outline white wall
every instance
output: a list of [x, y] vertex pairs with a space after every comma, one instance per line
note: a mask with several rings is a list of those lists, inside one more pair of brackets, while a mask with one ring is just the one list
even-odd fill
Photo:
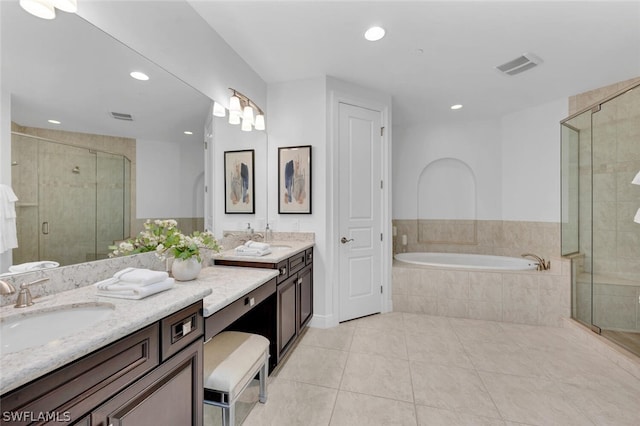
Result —
[[560, 182], [560, 121], [568, 116], [568, 99], [559, 100], [510, 114], [502, 118], [502, 175], [502, 211], [504, 220], [518, 221], [560, 222], [561, 187]]
[[412, 219], [417, 217], [417, 185], [420, 174], [426, 165], [439, 158], [456, 158], [468, 164], [475, 174], [477, 189], [477, 220], [490, 220], [560, 222], [560, 131], [559, 122], [568, 115], [567, 99], [562, 99], [510, 114], [497, 121], [478, 121], [465, 123], [440, 125], [426, 124], [394, 128], [393, 167], [394, 172], [393, 219]]
[[434, 161], [443, 158], [454, 158], [465, 162], [472, 170], [476, 181], [477, 197], [477, 219], [486, 220], [499, 219], [501, 215], [501, 161], [500, 130], [498, 121], [476, 121], [467, 123], [438, 125], [434, 124], [423, 124], [406, 127], [394, 126], [393, 163], [394, 184], [393, 197], [393, 219], [416, 219], [418, 211], [418, 184], [419, 178], [425, 167]]
[[187, 140], [179, 142], [161, 142], [138, 139], [136, 143], [136, 210], [138, 218], [182, 218], [203, 217], [204, 169], [203, 144], [198, 140]]
[[[334, 311], [327, 294], [332, 294], [327, 272], [330, 268], [330, 260], [327, 255], [328, 247], [327, 235], [328, 209], [330, 202], [327, 193], [327, 181], [330, 168], [327, 157], [326, 112], [326, 78], [320, 77], [311, 79], [268, 85], [268, 106], [267, 125], [269, 152], [269, 220], [274, 231], [290, 231], [315, 232], [316, 244], [314, 251], [314, 322], [317, 323], [319, 317], [325, 317]], [[312, 145], [312, 189], [311, 193], [312, 205], [312, 214], [278, 214], [278, 147]]]

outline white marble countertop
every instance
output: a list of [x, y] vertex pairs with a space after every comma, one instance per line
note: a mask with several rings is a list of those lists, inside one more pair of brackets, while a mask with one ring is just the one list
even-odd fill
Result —
[[273, 241], [269, 243], [272, 247], [272, 253], [264, 256], [248, 256], [236, 255], [235, 251], [235, 247], [231, 248], [213, 256], [213, 259], [236, 261], [254, 262], [261, 263], [277, 263], [286, 259], [295, 254], [314, 246], [315, 242], [311, 241], [280, 240], [282, 241]]
[[41, 310], [52, 310], [59, 306], [102, 304], [108, 303], [113, 306], [114, 312], [106, 319], [96, 323], [78, 335], [72, 335], [52, 341], [44, 345], [10, 353], [0, 353], [0, 395], [84, 356], [188, 306], [202, 299], [211, 293], [211, 288], [203, 286], [184, 285], [178, 282], [172, 289], [153, 295], [141, 300], [131, 300], [96, 296], [96, 287], [92, 285], [34, 299], [34, 305], [24, 308], [15, 308], [11, 306], [0, 307], [0, 319], [17, 315], [26, 316]]

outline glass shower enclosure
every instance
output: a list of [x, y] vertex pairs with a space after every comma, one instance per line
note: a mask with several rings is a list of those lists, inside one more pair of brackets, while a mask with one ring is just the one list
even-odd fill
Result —
[[12, 186], [19, 200], [16, 204], [18, 248], [13, 250], [13, 265], [41, 260], [57, 261], [62, 266], [100, 259], [108, 257], [109, 246], [128, 237], [130, 228], [131, 178], [131, 161], [124, 156], [16, 132], [12, 132]]
[[561, 125], [562, 213], [561, 228], [562, 254], [572, 258], [572, 317], [604, 336], [640, 356], [640, 223], [634, 223], [634, 217], [640, 206], [640, 186], [631, 182], [640, 170], [640, 85], [636, 85], [562, 121]]

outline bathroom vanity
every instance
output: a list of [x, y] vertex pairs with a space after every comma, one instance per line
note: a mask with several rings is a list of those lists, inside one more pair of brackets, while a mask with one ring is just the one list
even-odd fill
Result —
[[275, 351], [271, 353], [271, 363], [279, 363], [301, 334], [313, 315], [313, 242], [286, 241], [279, 244], [272, 244], [273, 251], [270, 255], [259, 257], [236, 256], [233, 249], [213, 258], [216, 265], [268, 269], [277, 271], [275, 291], [276, 295], [276, 328]]
[[25, 308], [1, 307], [0, 321], [37, 315], [62, 309], [71, 310], [78, 308], [99, 309], [103, 317], [69, 335], [54, 337], [0, 354], [0, 402], [2, 409], [0, 424], [29, 424], [39, 419], [54, 424], [101, 425], [184, 424], [201, 425], [203, 388], [202, 367], [203, 341], [224, 330], [238, 330], [262, 334], [270, 339], [270, 369], [275, 368], [312, 316], [312, 243], [294, 244], [265, 262], [258, 262], [262, 267], [215, 266], [203, 268], [197, 280], [176, 283], [174, 288], [141, 300], [116, 299], [97, 296], [95, 286], [91, 285], [35, 299], [35, 305]]

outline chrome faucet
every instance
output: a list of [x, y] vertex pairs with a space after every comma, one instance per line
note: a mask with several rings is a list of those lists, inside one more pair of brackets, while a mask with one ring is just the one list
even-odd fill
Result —
[[534, 254], [530, 253], [526, 253], [521, 255], [521, 256], [525, 258], [528, 257], [535, 259], [537, 261], [536, 265], [537, 265], [536, 269], [539, 271], [545, 270], [549, 270], [551, 266], [550, 265], [550, 261], [547, 261], [543, 258]]
[[19, 308], [26, 307], [30, 306], [34, 304], [32, 299], [33, 299], [28, 286], [35, 284], [41, 283], [49, 280], [50, 279], [45, 277], [34, 281], [29, 283], [23, 283], [21, 284], [17, 299], [14, 307]]

